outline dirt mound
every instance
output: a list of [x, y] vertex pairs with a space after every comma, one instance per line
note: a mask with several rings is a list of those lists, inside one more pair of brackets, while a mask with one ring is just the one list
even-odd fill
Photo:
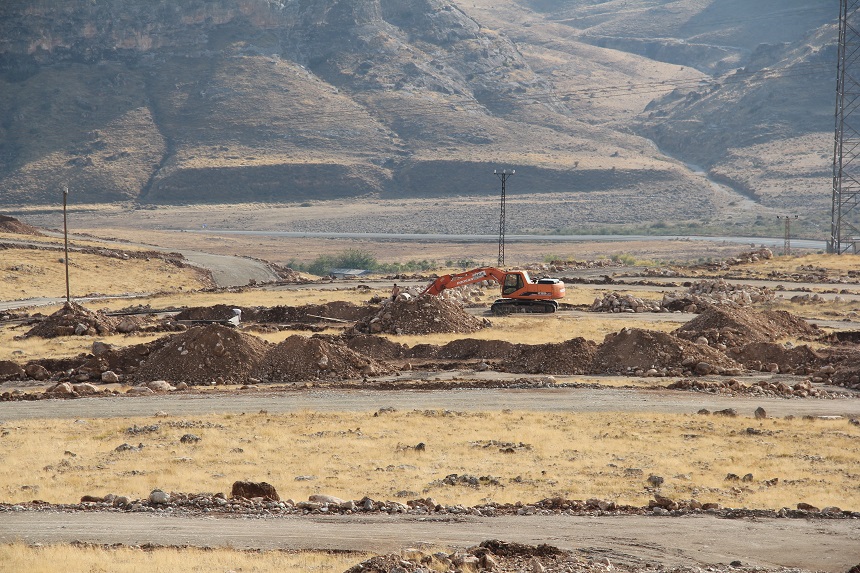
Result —
[[[589, 564], [584, 563], [575, 553], [544, 544], [538, 546], [534, 546], [495, 540], [490, 540], [463, 551], [426, 553], [416, 549], [406, 550], [402, 553], [373, 557], [348, 569], [345, 573], [387, 573], [395, 571], [410, 573], [429, 570], [433, 571], [466, 570], [495, 571], [501, 573], [531, 571], [543, 571], [547, 573], [582, 571], [598, 571]], [[606, 570], [603, 565], [598, 565], [599, 570]]]
[[712, 344], [724, 343], [727, 347], [740, 346], [754, 342], [770, 342], [790, 337], [795, 338], [815, 337], [820, 335], [819, 329], [785, 311], [758, 311], [748, 308], [716, 307], [710, 308], [672, 333], [685, 340], [695, 340], [703, 336]]
[[231, 328], [218, 325], [207, 325], [189, 329], [188, 331], [169, 337], [164, 345], [151, 353], [132, 376], [138, 381], [165, 380], [173, 383], [184, 382], [190, 385], [208, 385], [216, 382], [220, 384], [246, 384], [252, 372], [264, 357], [270, 346], [264, 341]]
[[362, 334], [348, 337], [346, 341], [347, 347], [363, 355], [379, 360], [385, 360], [401, 358], [405, 356], [410, 349], [404, 344], [394, 342], [384, 337]]
[[266, 309], [243, 309], [243, 319], [251, 320], [259, 322], [274, 323], [297, 322], [319, 322], [321, 317], [350, 321], [358, 321], [369, 317], [375, 314], [379, 308], [373, 306], [359, 305], [350, 302], [340, 301], [335, 301], [323, 304], [302, 305], [297, 307], [285, 306], [278, 306]]
[[386, 301], [376, 314], [359, 321], [353, 329], [358, 333], [424, 334], [437, 333], [473, 333], [490, 325], [489, 321], [480, 319], [469, 314], [458, 304], [440, 297], [428, 296], [420, 296], [416, 298], [402, 296], [394, 301]]
[[20, 234], [34, 236], [45, 236], [37, 228], [22, 222], [10, 216], [0, 215], [0, 233]]
[[333, 343], [319, 337], [308, 338], [300, 335], [293, 335], [269, 350], [256, 369], [253, 377], [270, 382], [295, 382], [322, 379], [349, 379], [380, 375], [390, 373], [391, 369], [386, 365], [352, 350], [342, 343]]
[[452, 341], [442, 346], [430, 344], [417, 344], [407, 353], [410, 358], [429, 359], [469, 360], [474, 359], [507, 359], [517, 354], [517, 345], [509, 342], [492, 340], [483, 340], [467, 338]]
[[500, 369], [510, 372], [517, 373], [549, 374], [564, 375], [584, 374], [590, 371], [593, 362], [596, 356], [598, 347], [594, 342], [579, 337], [560, 343], [553, 343], [537, 345], [517, 344], [515, 350], [515, 354], [507, 359], [500, 365]]
[[[626, 328], [617, 333], [607, 335], [602, 343], [597, 349], [595, 358], [592, 364], [592, 372], [597, 374], [610, 373], [624, 373], [631, 371], [655, 369], [659, 371], [664, 369], [681, 371], [697, 369], [698, 373], [704, 374], [732, 369], [739, 369], [740, 365], [717, 350], [703, 345], [698, 345], [666, 333], [632, 328]], [[707, 373], [705, 367], [696, 367], [701, 363], [710, 365], [711, 369]]]
[[781, 373], [788, 373], [792, 372], [804, 374], [811, 373], [817, 365], [823, 364], [826, 360], [825, 356], [816, 352], [808, 346], [804, 345], [788, 348], [781, 344], [768, 342], [755, 342], [743, 346], [730, 348], [727, 355], [751, 370], [770, 370], [769, 365], [777, 364]]
[[226, 320], [234, 316], [233, 309], [241, 309], [241, 319], [245, 322], [251, 322], [277, 324], [290, 323], [313, 323], [320, 322], [320, 317], [330, 318], [347, 321], [357, 321], [373, 315], [378, 309], [371, 306], [361, 306], [350, 302], [337, 301], [329, 303], [297, 306], [253, 307], [220, 304], [206, 307], [192, 307], [184, 309], [176, 315], [175, 320]]
[[420, 344], [413, 347], [406, 353], [406, 357], [422, 359], [471, 360], [499, 360], [495, 367], [499, 370], [515, 373], [554, 374], [562, 375], [583, 374], [589, 371], [598, 345], [583, 338], [577, 338], [560, 343], [535, 345], [518, 344], [502, 341], [465, 338], [452, 341], [444, 345]]
[[173, 319], [183, 321], [212, 320], [228, 320], [234, 316], [233, 309], [238, 308], [242, 311], [242, 318], [246, 319], [246, 310], [240, 307], [222, 304], [205, 307], [191, 307], [181, 310]]
[[63, 307], [36, 325], [23, 336], [27, 337], [34, 336], [44, 338], [52, 338], [61, 336], [84, 335], [105, 335], [115, 333], [119, 320], [108, 316], [101, 312], [93, 312], [74, 302], [66, 302]]

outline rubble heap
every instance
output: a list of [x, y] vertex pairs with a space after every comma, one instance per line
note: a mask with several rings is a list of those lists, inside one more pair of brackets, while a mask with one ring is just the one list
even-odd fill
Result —
[[775, 292], [766, 287], [759, 287], [748, 285], [736, 285], [728, 283], [723, 279], [716, 280], [703, 280], [695, 282], [683, 293], [665, 293], [661, 301], [643, 299], [629, 294], [621, 294], [617, 292], [605, 293], [602, 298], [596, 298], [590, 310], [597, 312], [680, 312], [699, 313], [713, 305], [745, 306], [773, 300], [775, 296]]
[[806, 345], [795, 346], [769, 342], [753, 342], [740, 347], [729, 348], [727, 354], [750, 370], [783, 373], [810, 374], [814, 372], [816, 366], [826, 362], [825, 356]]
[[623, 294], [616, 292], [609, 292], [604, 294], [602, 298], [595, 298], [590, 310], [597, 312], [606, 312], [617, 313], [626, 312], [631, 313], [654, 312], [666, 312], [658, 301], [642, 299], [631, 294]]
[[665, 376], [679, 376], [685, 373], [693, 373], [705, 375], [713, 373], [740, 373], [740, 365], [717, 350], [704, 345], [695, 344], [666, 333], [633, 328], [625, 328], [617, 333], [608, 334], [597, 350], [591, 369], [594, 374], [621, 373], [634, 372], [638, 375]]
[[99, 335], [106, 335], [116, 333], [116, 329], [120, 321], [116, 318], [107, 316], [101, 312], [93, 312], [74, 302], [66, 302], [60, 309], [37, 324], [23, 336], [28, 337], [32, 336], [44, 338], [51, 338], [63, 336], [82, 335], [94, 336]]
[[148, 356], [134, 374], [133, 378], [138, 381], [166, 380], [173, 383], [184, 382], [191, 385], [232, 384], [245, 384], [253, 371], [265, 355], [269, 347], [268, 343], [256, 337], [242, 333], [232, 328], [213, 324], [192, 328], [182, 333], [171, 336], [163, 345]]
[[293, 335], [269, 350], [254, 370], [254, 377], [265, 382], [296, 382], [321, 379], [331, 379], [340, 380], [382, 375], [392, 372], [389, 366], [361, 354], [349, 348], [344, 343], [333, 343], [321, 337], [306, 337], [299, 335]]
[[771, 342], [786, 338], [808, 338], [820, 335], [819, 329], [785, 311], [757, 311], [749, 308], [720, 306], [713, 306], [672, 333], [683, 339], [704, 342], [717, 346], [721, 350], [754, 342]]
[[845, 392], [836, 392], [815, 387], [809, 380], [791, 384], [780, 381], [769, 381], [763, 380], [749, 385], [734, 379], [722, 381], [694, 380], [684, 379], [668, 385], [667, 389], [685, 390], [708, 393], [719, 394], [778, 397], [789, 398], [804, 398], [809, 397], [830, 399], [848, 397], [852, 395]]
[[416, 298], [401, 296], [397, 300], [384, 302], [381, 308], [374, 316], [366, 318], [356, 323], [354, 331], [358, 333], [422, 334], [441, 333], [473, 333], [492, 324], [487, 320], [483, 320], [466, 313], [461, 305], [441, 297], [423, 295]]

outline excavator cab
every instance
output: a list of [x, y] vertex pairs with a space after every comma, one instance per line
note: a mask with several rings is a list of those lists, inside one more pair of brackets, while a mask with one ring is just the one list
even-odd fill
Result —
[[508, 273], [505, 277], [502, 292], [502, 296], [508, 296], [523, 288], [524, 284], [522, 275], [518, 273]]

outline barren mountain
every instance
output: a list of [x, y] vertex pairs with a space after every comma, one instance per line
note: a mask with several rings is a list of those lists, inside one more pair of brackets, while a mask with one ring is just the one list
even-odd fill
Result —
[[[730, 216], [737, 200], [756, 199], [747, 210], [754, 214], [801, 202], [827, 170], [835, 60], [835, 2], [812, 6], [800, 0], [636, 0], [471, 0], [312, 0], [187, 0], [180, 2], [129, 0], [24, 0], [0, 6], [0, 205], [52, 204], [65, 184], [74, 189], [77, 202], [195, 203], [286, 202], [373, 195], [381, 198], [497, 194], [491, 168], [517, 168], [516, 192], [565, 194], [575, 201], [608, 203], [618, 222], [715, 219]], [[683, 163], [697, 163], [743, 193], [717, 192]], [[590, 216], [573, 213], [571, 224], [587, 224]], [[814, 201], [821, 220], [828, 214], [825, 201]]]

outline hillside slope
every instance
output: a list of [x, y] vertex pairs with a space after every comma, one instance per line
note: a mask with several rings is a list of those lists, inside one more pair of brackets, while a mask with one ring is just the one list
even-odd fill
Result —
[[66, 184], [79, 202], [191, 203], [284, 202], [372, 195], [380, 198], [496, 194], [493, 167], [517, 168], [516, 193], [608, 193], [617, 207], [617, 222], [652, 221], [730, 217], [732, 191], [717, 194], [683, 163], [697, 163], [756, 201], [752, 216], [801, 201], [810, 183], [823, 176], [822, 137], [832, 128], [830, 82], [818, 82], [818, 75], [832, 77], [835, 7], [807, 4], [800, 0], [636, 0], [479, 0], [452, 3], [444, 0], [295, 0], [129, 1], [29, 0], [0, 6], [0, 205], [53, 204]]

